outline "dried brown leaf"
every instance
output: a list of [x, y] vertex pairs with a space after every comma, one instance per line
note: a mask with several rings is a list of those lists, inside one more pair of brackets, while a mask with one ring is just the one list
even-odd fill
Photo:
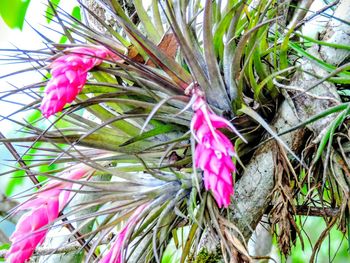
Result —
[[[158, 47], [163, 53], [172, 58], [175, 58], [176, 53], [179, 46], [175, 36], [173, 33], [167, 33], [169, 34], [165, 34], [162, 39], [158, 46]], [[146, 63], [146, 65], [154, 67], [156, 67], [156, 65], [149, 59]]]
[[285, 256], [289, 255], [291, 251], [292, 244], [295, 244], [297, 234], [300, 239], [303, 248], [303, 242], [301, 234], [296, 223], [292, 214], [296, 214], [296, 208], [293, 202], [293, 193], [290, 180], [289, 169], [292, 169], [291, 165], [285, 161], [286, 155], [281, 154], [277, 157], [276, 172], [276, 186], [274, 190], [278, 197], [274, 207], [271, 211], [271, 220], [274, 227], [278, 226], [277, 240], [280, 249]]
[[139, 53], [137, 49], [134, 45], [130, 45], [128, 48], [128, 56], [132, 61], [136, 62], [141, 63], [143, 64], [145, 61], [141, 55]]

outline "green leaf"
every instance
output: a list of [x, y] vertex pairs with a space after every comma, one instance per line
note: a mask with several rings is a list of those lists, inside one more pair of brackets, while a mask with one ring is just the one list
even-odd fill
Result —
[[332, 43], [318, 40], [301, 34], [297, 32], [292, 32], [296, 35], [306, 40], [319, 45], [323, 46], [327, 46], [332, 47], [338, 49], [342, 49], [350, 51], [350, 46], [348, 45], [344, 45], [336, 43]]
[[[6, 244], [8, 243], [4, 244], [1, 244], [0, 246], [0, 250], [8, 250], [10, 248], [10, 244]], [[5, 258], [4, 257], [0, 257], [0, 262], [5, 262]]]
[[280, 136], [295, 130], [305, 126], [316, 121], [329, 115], [335, 113], [345, 110], [348, 107], [349, 103], [342, 103], [344, 104], [337, 105], [333, 107], [329, 108], [318, 114], [313, 116], [289, 129], [283, 131], [277, 134]]
[[178, 21], [175, 15], [176, 10], [172, 10], [171, 6], [168, 2], [167, 4], [170, 22], [172, 29], [172, 30], [178, 41], [180, 47], [183, 53], [186, 58], [188, 65], [191, 71], [193, 76], [195, 76], [196, 79], [199, 85], [205, 90], [208, 88], [208, 84], [209, 82], [203, 71], [203, 67], [199, 64], [200, 59], [200, 55], [193, 52], [193, 48], [188, 42], [182, 32], [181, 26], [179, 23], [182, 21]]
[[16, 172], [12, 174], [10, 180], [9, 180], [5, 189], [5, 195], [10, 196], [14, 193], [14, 189], [15, 190], [17, 186], [19, 186], [23, 184], [25, 178], [25, 174], [24, 170], [17, 170]]
[[289, 64], [288, 59], [289, 41], [289, 40], [291, 36], [294, 31], [294, 30], [292, 27], [287, 33], [284, 38], [280, 48], [280, 58], [279, 56], [280, 64], [280, 69], [282, 70], [287, 68]]
[[317, 150], [316, 155], [313, 161], [314, 163], [320, 158], [327, 143], [330, 144], [332, 143], [334, 134], [337, 128], [343, 123], [345, 119], [348, 115], [350, 111], [350, 104], [348, 104], [347, 108], [334, 119], [323, 136], [321, 140]]
[[1, 244], [0, 246], [0, 250], [10, 249], [8, 248], [10, 248], [10, 244], [5, 243], [7, 244]]
[[157, 0], [152, 0], [152, 6], [153, 16], [152, 16], [154, 21], [154, 25], [158, 31], [160, 35], [163, 35], [164, 33], [163, 24], [161, 19], [161, 15], [160, 14], [158, 5]]
[[[121, 131], [125, 134], [132, 136], [137, 136], [139, 132], [137, 128], [132, 124], [125, 120], [119, 120], [118, 122], [114, 122], [110, 124]], [[90, 106], [87, 110], [96, 116], [98, 116], [101, 120], [105, 121], [114, 117], [115, 117], [112, 113], [107, 110], [100, 105], [96, 104], [97, 105]], [[80, 94], [79, 97], [80, 99], [87, 100], [88, 96], [84, 94]]]
[[297, 68], [295, 67], [297, 66], [292, 66], [287, 68], [286, 68], [282, 70], [276, 71], [268, 76], [257, 85], [254, 90], [254, 95], [256, 100], [259, 100], [259, 96], [261, 95], [261, 92], [264, 86], [266, 85], [272, 80], [276, 77], [283, 74], [284, 73], [289, 72]]
[[155, 128], [149, 131], [145, 132], [130, 139], [124, 143], [119, 146], [122, 147], [138, 141], [144, 140], [148, 138], [153, 137], [160, 134], [164, 134], [173, 131], [175, 131], [177, 127], [174, 125], [169, 124], [165, 124]]
[[161, 35], [157, 29], [156, 29], [151, 20], [151, 19], [147, 13], [147, 12], [144, 7], [143, 4], [144, 1], [140, 0], [134, 0], [134, 5], [141, 22], [143, 25], [148, 37], [155, 43], [159, 43], [159, 42], [161, 39]]
[[217, 55], [222, 59], [223, 58], [224, 46], [224, 36], [229, 26], [233, 16], [235, 14], [236, 8], [232, 8], [223, 18], [218, 24], [213, 37], [213, 42], [216, 54]]
[[206, 63], [208, 68], [208, 72], [210, 84], [210, 88], [213, 93], [211, 94], [216, 94], [218, 102], [219, 100], [221, 104], [225, 104], [225, 100], [229, 106], [229, 97], [228, 97], [225, 89], [224, 82], [222, 78], [220, 73], [220, 69], [215, 56], [215, 51], [213, 42], [212, 27], [213, 29], [212, 16], [213, 10], [211, 1], [207, 0], [205, 4], [204, 15], [207, 19], [204, 19], [203, 28], [203, 41], [204, 55]]
[[66, 43], [68, 39], [66, 35], [64, 35], [60, 38], [59, 43], [62, 44]]
[[[308, 59], [317, 64], [322, 68], [330, 72], [331, 72], [337, 69], [336, 67], [328, 63], [327, 63], [320, 59], [314, 56], [310, 53], [308, 52], [299, 45], [296, 43], [290, 41], [289, 43], [288, 41], [288, 45], [300, 55]], [[339, 72], [338, 76], [343, 77], [348, 77], [350, 74], [350, 72], [344, 71], [340, 73]]]
[[79, 6], [75, 6], [72, 11], [71, 15], [76, 19], [80, 21], [81, 21], [81, 10]]
[[181, 263], [185, 262], [186, 258], [189, 256], [191, 247], [193, 242], [195, 238], [196, 232], [198, 228], [198, 226], [197, 224], [193, 224], [190, 229], [190, 231], [187, 239], [184, 246], [183, 251], [181, 258]]
[[12, 29], [18, 28], [22, 30], [26, 13], [30, 0], [14, 0], [10, 1], [2, 0], [0, 2], [0, 14], [6, 24]]
[[49, 5], [48, 6], [46, 10], [46, 15], [47, 23], [49, 24], [52, 20], [54, 16], [54, 9], [53, 11], [52, 6], [55, 8], [57, 7], [60, 1], [61, 0], [51, 0], [50, 3], [51, 1], [52, 5], [53, 6]]

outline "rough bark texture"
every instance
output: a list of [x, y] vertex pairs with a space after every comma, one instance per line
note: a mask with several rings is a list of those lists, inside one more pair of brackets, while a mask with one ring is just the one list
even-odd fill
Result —
[[[108, 25], [112, 27], [112, 28], [116, 28], [116, 21], [108, 10], [107, 12], [106, 9], [113, 10], [112, 6], [109, 0], [102, 0], [98, 1], [94, 0], [82, 0], [83, 4], [87, 7], [103, 21]], [[104, 26], [99, 23], [90, 13], [83, 9], [84, 14], [84, 18], [87, 24], [91, 27], [99, 32], [106, 34], [109, 34]], [[131, 17], [133, 22], [136, 23], [138, 22], [138, 17], [135, 13], [135, 8], [133, 4], [133, 1], [129, 0], [118, 0], [119, 4], [125, 9], [127, 14]]]
[[[267, 206], [271, 200], [271, 192], [274, 186], [274, 157], [276, 153], [275, 142], [270, 141], [258, 149], [250, 162], [247, 166], [241, 179], [236, 183], [236, 191], [233, 203], [231, 207], [233, 211], [231, 217], [236, 225], [241, 231], [246, 240], [250, 238], [253, 231], [263, 215]], [[309, 95], [304, 93], [294, 98], [292, 97], [302, 93], [294, 91], [286, 95], [286, 99], [279, 108], [277, 116], [271, 125], [278, 131], [286, 130], [340, 102], [335, 86], [330, 83], [324, 82], [315, 88], [309, 91]], [[300, 61], [301, 69], [294, 77], [289, 86], [305, 90], [317, 83], [319, 79], [303, 72], [310, 72], [324, 78], [327, 74], [320, 66], [305, 58]], [[345, 45], [350, 45], [350, 26], [335, 20], [331, 20], [326, 27], [324, 36], [322, 40], [331, 43], [337, 43]], [[342, 61], [349, 56], [349, 52], [324, 46], [320, 48], [316, 45], [307, 50], [314, 56], [334, 65], [339, 65]], [[334, 115], [331, 115], [307, 126], [316, 136], [323, 132], [334, 118]], [[285, 135], [281, 137], [293, 150], [297, 150], [299, 143], [303, 138], [303, 133], [299, 130]], [[344, 20], [349, 21], [350, 6], [348, 0], [342, 0], [338, 5], [334, 15], [336, 17]], [[205, 244], [201, 244], [208, 249], [212, 248], [213, 244]]]
[[[95, 14], [101, 19], [106, 22], [108, 21], [107, 17], [107, 13], [105, 9], [97, 2], [93, 0], [84, 0], [83, 3], [90, 9], [88, 10], [92, 10], [94, 14]], [[105, 32], [106, 30], [94, 17], [85, 10], [83, 8], [84, 14], [84, 18], [87, 24], [91, 27], [100, 32]]]

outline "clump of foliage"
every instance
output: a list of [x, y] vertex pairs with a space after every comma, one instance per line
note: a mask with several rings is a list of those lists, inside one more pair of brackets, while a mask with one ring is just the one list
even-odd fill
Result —
[[[345, 235], [349, 211], [349, 155], [348, 116], [350, 107], [347, 101], [347, 88], [350, 81], [349, 64], [332, 65], [314, 56], [308, 48], [312, 43], [327, 46], [327, 42], [304, 37], [295, 27], [300, 23], [299, 9], [292, 5], [280, 5], [278, 1], [171, 1], [152, 1], [147, 9], [141, 1], [134, 1], [136, 14], [129, 14], [117, 0], [101, 5], [111, 19], [107, 22], [84, 4], [80, 3], [88, 23], [79, 20], [49, 2], [54, 16], [52, 22], [60, 25], [68, 43], [55, 43], [41, 34], [48, 48], [42, 50], [5, 50], [11, 62], [30, 63], [29, 71], [40, 72], [44, 77], [43, 81], [1, 94], [1, 100], [18, 93], [26, 94], [32, 100], [19, 111], [38, 112], [43, 96], [43, 90], [50, 78], [50, 63], [71, 49], [83, 46], [103, 46], [121, 60], [106, 59], [90, 71], [86, 84], [73, 103], [65, 107], [61, 113], [47, 119], [41, 116], [31, 121], [18, 121], [11, 115], [5, 118], [21, 126], [18, 137], [1, 138], [21, 167], [9, 170], [8, 174], [20, 169], [33, 181], [36, 189], [54, 182], [71, 183], [74, 187], [64, 190], [74, 195], [55, 221], [46, 228], [68, 227], [72, 234], [61, 246], [70, 246], [72, 238], [81, 244], [82, 249], [77, 251], [88, 261], [102, 258], [113, 244], [119, 231], [125, 238], [122, 247], [123, 260], [134, 262], [160, 262], [169, 243], [177, 237], [176, 231], [184, 226], [189, 227], [189, 232], [176, 247], [181, 250], [180, 262], [185, 262], [190, 255], [195, 255], [195, 262], [215, 262], [219, 259], [248, 261], [252, 259], [244, 245], [264, 213], [269, 214], [282, 253], [288, 256], [297, 237], [302, 242], [302, 227], [295, 222], [299, 214], [323, 216], [327, 226], [314, 248], [314, 256], [331, 228], [337, 226]], [[196, 84], [205, 95], [206, 101], [214, 113], [227, 119], [242, 134], [242, 138], [225, 129], [221, 130], [235, 146], [236, 182], [251, 175], [245, 170], [262, 151], [273, 151], [274, 158], [270, 165], [275, 176], [274, 185], [268, 196], [262, 196], [264, 208], [256, 215], [237, 209], [241, 194], [232, 196], [233, 204], [226, 209], [219, 209], [210, 191], [205, 191], [202, 173], [193, 162], [196, 141], [191, 134], [191, 122], [193, 115], [191, 96], [185, 89]], [[318, 104], [320, 96], [310, 94], [314, 88], [327, 82], [338, 92], [334, 97], [320, 98], [330, 102], [328, 109], [320, 112], [295, 108], [302, 117], [297, 125], [276, 128], [274, 125], [284, 101], [291, 101], [297, 106], [302, 95], [307, 105]], [[308, 90], [289, 86], [298, 75], [306, 70], [298, 63], [305, 59], [321, 67], [328, 75], [324, 77], [316, 72], [305, 72], [312, 76], [315, 85]], [[78, 164], [91, 168], [91, 174], [83, 178], [61, 178], [62, 172]], [[209, 232], [216, 236], [220, 253], [207, 251], [201, 240]], [[329, 117], [333, 117], [320, 135], [309, 132], [311, 126]], [[36, 154], [31, 154], [27, 151], [20, 155], [12, 145], [27, 142]], [[303, 131], [295, 144], [284, 140], [283, 135], [297, 131]], [[251, 224], [239, 221], [235, 216], [255, 217]], [[288, 17], [299, 17], [289, 29], [286, 22]], [[349, 46], [333, 44], [334, 48], [349, 51]], [[45, 176], [46, 182], [38, 182], [37, 176]], [[55, 168], [42, 172], [41, 166]], [[260, 182], [251, 181], [252, 185]], [[260, 147], [269, 145], [268, 149]]]

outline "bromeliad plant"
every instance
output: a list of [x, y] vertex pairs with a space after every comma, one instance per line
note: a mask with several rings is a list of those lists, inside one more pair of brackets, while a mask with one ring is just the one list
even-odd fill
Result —
[[[47, 77], [43, 81], [3, 95], [2, 99], [19, 91], [29, 95], [34, 101], [20, 110], [40, 111], [43, 117], [31, 123], [23, 123], [8, 116], [7, 118], [22, 126], [23, 137], [2, 139], [38, 190], [11, 212], [17, 214], [26, 211], [21, 217], [11, 238], [11, 247], [5, 256], [8, 262], [25, 262], [40, 253], [38, 249], [52, 229], [67, 227], [72, 234], [59, 246], [65, 248], [79, 243], [83, 249], [76, 251], [86, 262], [159, 262], [171, 242], [177, 243], [174, 249], [182, 251], [178, 262], [196, 262], [196, 255], [204, 252], [202, 238], [210, 233], [219, 238], [217, 246], [221, 252], [214, 256], [227, 260], [251, 260], [244, 243], [251, 233], [243, 237], [238, 233], [244, 228], [254, 228], [260, 218], [254, 218], [255, 225], [238, 228], [231, 222], [231, 213], [246, 213], [235, 208], [234, 180], [241, 178], [245, 166], [255, 161], [255, 145], [266, 143], [262, 137], [263, 127], [278, 143], [274, 147], [277, 156], [271, 166], [276, 166], [277, 185], [266, 199], [273, 216], [283, 231], [292, 226], [294, 231], [300, 231], [293, 220], [297, 204], [315, 201], [315, 194], [323, 201], [323, 193], [318, 191], [317, 182], [313, 185], [305, 178], [321, 167], [327, 167], [328, 160], [317, 163], [322, 147], [314, 160], [310, 157], [301, 160], [269, 125], [282, 100], [282, 92], [278, 89], [281, 79], [287, 83], [289, 76], [298, 72], [286, 54], [309, 56], [301, 44], [290, 40], [292, 30], [285, 35], [282, 30], [271, 29], [280, 25], [279, 7], [274, 5], [277, 1], [262, 1], [248, 6], [244, 1], [154, 1], [147, 11], [141, 1], [133, 1], [136, 13], [128, 15], [119, 2], [114, 0], [101, 6], [112, 18], [112, 25], [80, 2], [89, 23], [83, 23], [50, 3], [57, 23], [61, 26], [70, 44], [56, 44], [44, 36], [48, 49], [37, 51], [23, 51], [14, 59], [37, 64], [33, 69]], [[330, 150], [334, 131], [346, 120], [348, 105], [342, 104], [303, 122], [289, 131], [302, 127], [330, 114], [344, 110], [321, 146], [330, 141]], [[20, 156], [13, 147], [12, 142], [31, 142], [36, 162], [27, 163], [28, 151]], [[288, 232], [279, 236], [282, 251], [288, 254], [291, 244]], [[59, 165], [55, 168], [42, 174], [37, 167]], [[179, 245], [178, 233], [185, 229], [188, 233]], [[340, 192], [325, 189], [333, 201]], [[346, 206], [342, 206], [342, 213], [337, 217], [343, 226]], [[40, 184], [35, 178], [43, 174], [47, 181]], [[323, 185], [335, 184], [331, 176]], [[104, 33], [94, 29], [103, 27]], [[331, 158], [345, 158], [338, 154]]]

